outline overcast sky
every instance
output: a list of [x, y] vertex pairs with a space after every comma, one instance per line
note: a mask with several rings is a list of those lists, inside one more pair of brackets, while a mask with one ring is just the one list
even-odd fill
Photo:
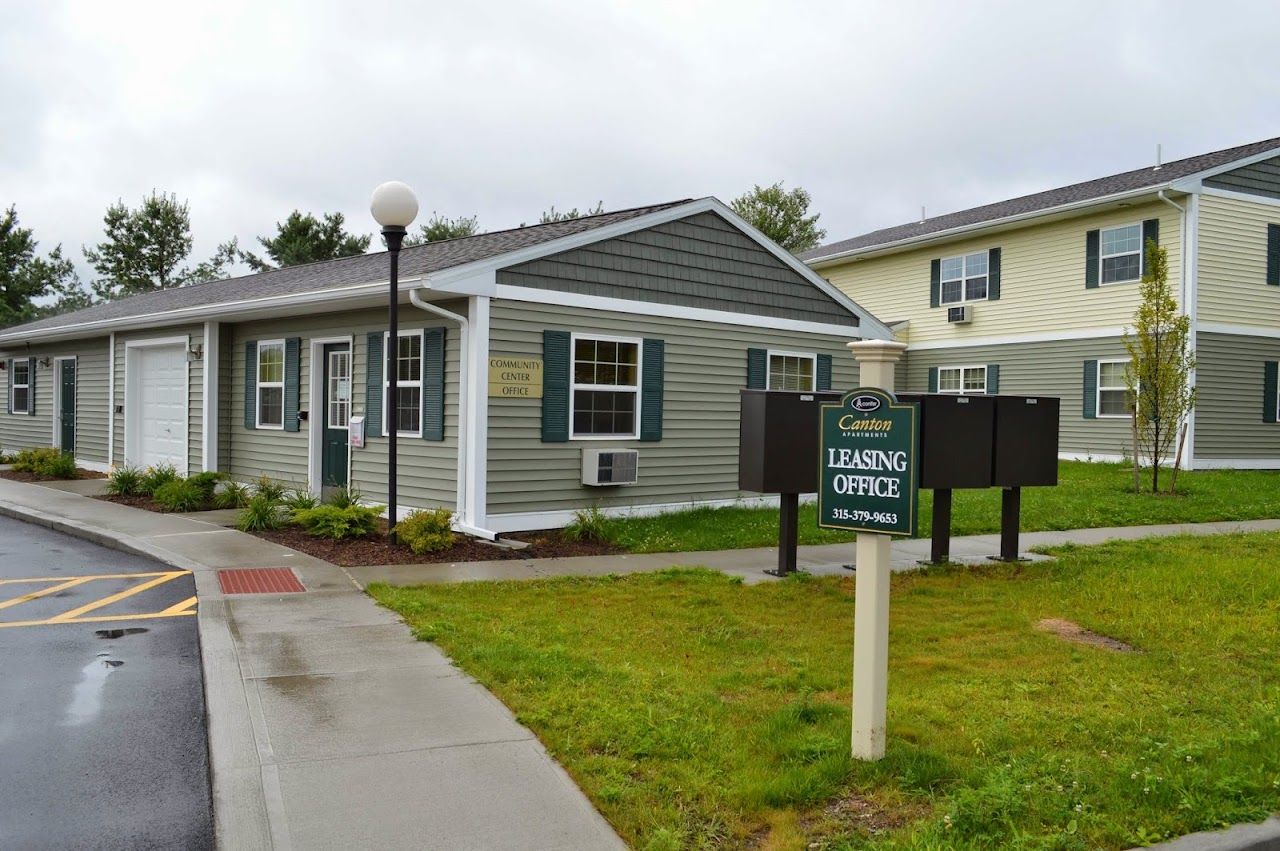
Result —
[[222, 0], [216, 3], [7, 3], [0, 35], [0, 204], [12, 203], [46, 249], [59, 242], [73, 252], [100, 239], [102, 211], [119, 197], [132, 205], [154, 187], [190, 201], [196, 260], [233, 234], [248, 243], [294, 210], [343, 212], [354, 229], [372, 233], [368, 195], [379, 181], [400, 178], [416, 189], [425, 213], [478, 215], [483, 230], [532, 222], [547, 205], [619, 208], [710, 194], [728, 201], [752, 185], [780, 180], [809, 189], [830, 241], [914, 219], [925, 204], [930, 216], [1148, 164], [1161, 141], [1167, 160], [1280, 135], [1280, 8], [1274, 2], [924, 3], [900, 2], [483, 2], [335, 3]]

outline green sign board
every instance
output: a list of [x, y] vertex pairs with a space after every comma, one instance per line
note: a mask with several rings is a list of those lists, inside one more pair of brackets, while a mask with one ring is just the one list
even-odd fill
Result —
[[893, 394], [876, 388], [857, 388], [846, 394], [838, 404], [822, 404], [819, 470], [818, 519], [819, 527], [885, 534], [911, 536], [916, 533], [918, 518], [918, 487], [919, 410], [916, 404], [899, 403]]

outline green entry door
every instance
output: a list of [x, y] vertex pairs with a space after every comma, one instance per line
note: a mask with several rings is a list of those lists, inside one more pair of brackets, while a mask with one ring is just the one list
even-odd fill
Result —
[[346, 486], [348, 482], [348, 433], [351, 410], [351, 351], [348, 343], [326, 344], [323, 348], [323, 386], [324, 390], [321, 476], [323, 488]]
[[75, 453], [76, 365], [74, 360], [59, 360], [60, 385], [59, 410], [60, 448], [65, 453]]

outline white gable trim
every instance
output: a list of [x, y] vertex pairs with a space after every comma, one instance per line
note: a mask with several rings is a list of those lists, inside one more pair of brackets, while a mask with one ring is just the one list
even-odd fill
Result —
[[1204, 179], [1212, 177], [1265, 160], [1280, 156], [1280, 146], [1215, 167], [1198, 172], [1176, 180], [1171, 184], [1171, 188], [1182, 191], [1196, 191], [1200, 188], [1200, 184]]
[[1205, 196], [1218, 197], [1269, 206], [1280, 207], [1280, 198], [1252, 194], [1243, 192], [1221, 189], [1213, 187], [1204, 187], [1200, 192]]

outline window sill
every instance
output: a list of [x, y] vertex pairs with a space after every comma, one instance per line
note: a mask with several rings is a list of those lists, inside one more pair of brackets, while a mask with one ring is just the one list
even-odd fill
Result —
[[639, 440], [639, 434], [634, 434], [630, 435], [570, 435], [570, 441], [632, 441]]
[[275, 430], [284, 431], [284, 425], [282, 424], [277, 425], [273, 424], [263, 424], [259, 423], [254, 427], [258, 430]]
[[1108, 282], [1099, 282], [1098, 288], [1102, 288], [1140, 283], [1142, 278], [1137, 278]]
[[1124, 420], [1132, 420], [1132, 415], [1096, 414], [1094, 418], [1097, 419]]

